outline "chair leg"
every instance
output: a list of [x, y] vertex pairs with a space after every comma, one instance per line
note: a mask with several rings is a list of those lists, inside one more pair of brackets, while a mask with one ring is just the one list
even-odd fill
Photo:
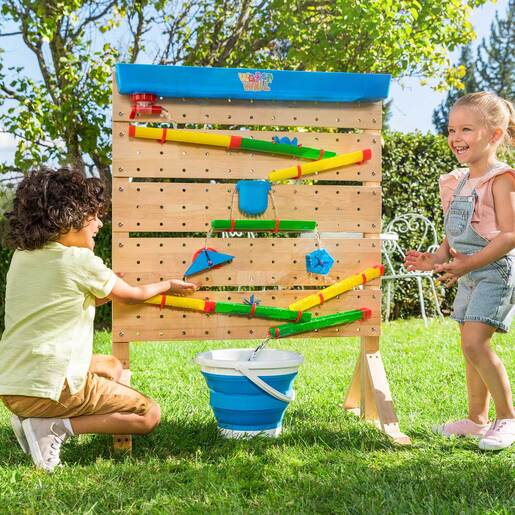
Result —
[[435, 302], [435, 307], [438, 315], [441, 320], [444, 320], [444, 317], [441, 311], [440, 305], [435, 285], [434, 280], [432, 277], [427, 278], [429, 279], [434, 298]]
[[423, 294], [422, 281], [420, 277], [416, 277], [418, 288], [419, 294], [419, 298], [421, 309], [421, 314], [424, 321], [424, 323], [426, 327], [428, 326], [428, 322], [425, 309], [425, 306]]
[[387, 281], [387, 287], [386, 308], [386, 312], [385, 321], [389, 321], [390, 315], [391, 303], [391, 299], [393, 291], [392, 285], [392, 281], [388, 280], [390, 281]]

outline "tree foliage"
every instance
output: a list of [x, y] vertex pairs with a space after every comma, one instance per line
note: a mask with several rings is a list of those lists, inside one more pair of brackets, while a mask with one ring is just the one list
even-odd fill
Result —
[[462, 50], [458, 66], [463, 69], [465, 73], [461, 86], [450, 90], [445, 99], [435, 110], [432, 118], [433, 124], [438, 133], [447, 134], [447, 122], [450, 109], [457, 99], [468, 93], [482, 90], [494, 92], [504, 98], [511, 99], [515, 98], [515, 59], [513, 51], [515, 47], [515, 28], [514, 24], [515, 0], [510, 0], [506, 16], [500, 19], [497, 13], [490, 29], [489, 40], [483, 39], [474, 56], [471, 46], [465, 46]]
[[110, 134], [107, 116], [110, 103], [111, 71], [116, 61], [207, 66], [268, 67], [285, 69], [391, 73], [394, 77], [413, 76], [438, 78], [441, 87], [459, 85], [461, 70], [450, 64], [449, 51], [472, 40], [474, 35], [469, 16], [472, 8], [484, 4], [487, 0], [200, 0], [192, 1], [180, 0], [0, 0], [1, 17], [0, 36], [17, 38], [34, 58], [35, 67], [9, 63], [0, 53], [0, 101], [6, 103], [0, 113], [0, 127], [19, 138], [14, 166], [4, 165], [4, 169], [23, 171], [49, 161], [72, 164], [82, 169], [94, 167], [105, 177], [109, 176], [110, 154]]
[[476, 63], [471, 46], [469, 45], [462, 48], [459, 62], [459, 66], [466, 70], [464, 77], [462, 79], [462, 89], [454, 88], [449, 91], [444, 101], [433, 111], [432, 120], [434, 127], [439, 134], [447, 134], [448, 117], [450, 109], [459, 98], [464, 95], [471, 92], [478, 91], [480, 88], [476, 75]]

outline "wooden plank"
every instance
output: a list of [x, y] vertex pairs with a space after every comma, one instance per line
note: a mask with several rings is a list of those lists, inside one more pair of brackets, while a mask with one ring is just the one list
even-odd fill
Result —
[[[113, 327], [113, 338], [125, 338], [134, 341], [166, 340], [227, 339], [257, 339], [264, 338], [269, 327], [274, 325], [274, 321], [253, 318], [219, 315], [210, 315], [198, 312], [165, 308], [160, 310], [159, 306], [149, 305], [124, 305], [115, 303], [113, 307], [114, 316]], [[378, 335], [380, 331], [380, 290], [354, 290], [310, 311], [316, 316], [364, 307], [372, 308], [372, 319], [338, 327], [324, 329], [317, 332], [298, 335], [299, 338], [310, 337], [324, 337]], [[313, 290], [300, 290], [272, 291], [254, 291], [256, 298], [260, 300], [262, 305], [279, 306], [286, 306], [295, 300], [311, 293]], [[225, 300], [233, 302], [240, 302], [249, 297], [250, 292], [211, 292], [196, 292], [197, 299], [207, 297], [211, 300]]]
[[[214, 179], [220, 178], [241, 179], [266, 178], [272, 170], [286, 167], [298, 162], [310, 162], [289, 157], [242, 151], [230, 151], [220, 148], [171, 142], [164, 144], [155, 141], [128, 137], [128, 124], [116, 122], [113, 126], [113, 175], [123, 177], [189, 178]], [[251, 137], [270, 141], [274, 136], [296, 138], [303, 146], [334, 151], [340, 154], [368, 148], [372, 149], [372, 159], [360, 165], [352, 165], [308, 177], [306, 179], [354, 181], [365, 181], [380, 180], [381, 172], [381, 140], [379, 134], [352, 134], [308, 132], [296, 133], [264, 131], [208, 131], [223, 134], [234, 134], [244, 137]]]
[[[120, 360], [124, 368], [119, 381], [120, 383], [130, 385], [130, 376], [131, 376], [129, 368], [130, 362], [130, 345], [128, 341], [117, 341], [113, 333], [112, 354]], [[132, 435], [124, 434], [122, 435], [113, 435], [113, 446], [116, 452], [131, 452], [132, 448]]]
[[[400, 431], [399, 425], [389, 386], [381, 356], [379, 351], [366, 353], [366, 358], [368, 374], [374, 397], [374, 402], [380, 427], [388, 435], [397, 443], [401, 445], [410, 445], [411, 441], [409, 437]], [[372, 338], [379, 340], [376, 336]]]
[[[238, 285], [270, 286], [275, 285], [287, 286], [304, 285], [328, 285], [381, 262], [380, 240], [352, 238], [346, 239], [323, 239], [320, 246], [327, 250], [335, 260], [332, 270], [327, 276], [306, 273], [305, 255], [317, 248], [317, 240], [304, 238], [211, 238], [207, 245], [222, 253], [235, 256], [233, 262], [222, 267], [193, 276], [192, 280], [205, 286]], [[113, 233], [113, 263], [116, 271], [125, 273], [124, 279], [131, 284], [144, 284], [168, 278], [181, 277], [189, 266], [196, 251], [204, 247], [206, 240], [199, 238], [131, 238]]]
[[[156, 104], [164, 107], [167, 111], [167, 116], [137, 116], [135, 121], [156, 122], [163, 121], [181, 124], [207, 124], [281, 126], [324, 127], [368, 129], [381, 129], [382, 111], [381, 102], [365, 103], [290, 102], [278, 102], [223, 99], [158, 99]], [[114, 84], [113, 95], [113, 122], [130, 121], [131, 103], [128, 95], [119, 95]]]
[[[130, 182], [126, 179], [116, 178], [113, 181], [113, 231], [127, 231], [150, 232], [160, 231], [171, 232], [208, 231], [212, 219], [226, 219], [230, 217], [231, 198], [234, 187], [232, 184], [210, 184], [147, 182]], [[335, 186], [289, 184], [291, 185], [274, 185], [273, 191], [279, 219], [292, 219], [317, 220], [319, 231], [336, 232], [373, 232], [380, 231], [381, 191], [379, 187]], [[263, 218], [275, 219], [271, 205]], [[236, 206], [233, 214], [235, 218], [241, 217]]]

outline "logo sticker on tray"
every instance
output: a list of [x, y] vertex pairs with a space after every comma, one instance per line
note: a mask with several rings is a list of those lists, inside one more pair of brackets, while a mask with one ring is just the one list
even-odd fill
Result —
[[240, 81], [241, 81], [244, 89], [244, 91], [271, 91], [270, 86], [273, 79], [273, 73], [261, 72], [257, 71], [253, 73], [244, 72], [242, 73], [238, 73]]

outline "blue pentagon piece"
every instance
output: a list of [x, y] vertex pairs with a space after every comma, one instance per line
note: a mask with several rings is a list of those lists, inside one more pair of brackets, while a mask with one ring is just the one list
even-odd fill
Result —
[[325, 248], [320, 248], [306, 255], [306, 266], [307, 272], [325, 275], [328, 274], [334, 263], [334, 259]]

